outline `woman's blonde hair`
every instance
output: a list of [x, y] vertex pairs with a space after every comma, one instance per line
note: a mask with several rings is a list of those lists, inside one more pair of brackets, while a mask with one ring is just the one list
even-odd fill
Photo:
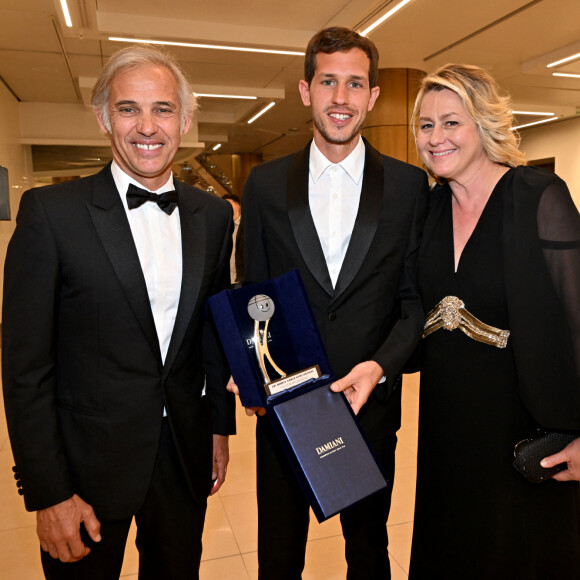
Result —
[[476, 66], [464, 64], [446, 64], [422, 79], [420, 89], [416, 99], [411, 121], [411, 125], [416, 141], [417, 135], [417, 125], [423, 98], [428, 92], [449, 89], [459, 97], [467, 113], [476, 124], [484, 150], [489, 158], [494, 162], [513, 167], [526, 164], [525, 156], [518, 148], [520, 139], [516, 131], [512, 130], [514, 123], [509, 96], [501, 94], [499, 87], [491, 75], [485, 70]]

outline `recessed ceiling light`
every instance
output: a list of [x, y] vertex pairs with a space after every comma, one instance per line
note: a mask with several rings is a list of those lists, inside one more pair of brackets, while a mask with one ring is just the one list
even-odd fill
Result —
[[257, 100], [257, 96], [230, 95], [222, 94], [210, 94], [198, 93], [194, 92], [195, 97], [210, 98], [219, 98], [234, 99]]
[[580, 78], [580, 74], [564, 73], [553, 73], [552, 72], [553, 76], [560, 77], [579, 78]]
[[392, 16], [412, 0], [403, 0], [400, 2], [390, 10], [362, 31], [360, 33], [361, 36], [365, 36], [385, 21]]
[[260, 49], [256, 48], [232, 46], [203, 44], [182, 42], [130, 38], [116, 37], [109, 37], [108, 40], [118, 42], [164, 45], [196, 48], [247, 52], [299, 56], [304, 56], [304, 52], [278, 50], [272, 49]]
[[512, 110], [511, 113], [515, 115], [520, 115], [520, 116], [524, 115], [535, 116], [552, 116], [555, 114], [552, 112], [544, 112], [524, 111], [520, 111]]
[[551, 68], [552, 67], [557, 66], [566, 62], [580, 58], [580, 53], [575, 54], [567, 57], [551, 63], [547, 65], [546, 64], [547, 68]]
[[72, 21], [69, 10], [66, 0], [60, 0], [60, 2], [64, 17], [66, 26], [70, 28], [73, 26]]
[[537, 125], [553, 121], [559, 119], [557, 118], [559, 117], [555, 116], [548, 119], [545, 119], [521, 125], [511, 128], [511, 130], [517, 130], [525, 127], [529, 127], [535, 125]]
[[261, 110], [249, 120], [246, 122], [249, 124], [253, 123], [256, 120], [269, 110], [276, 104], [275, 102], [271, 102]]

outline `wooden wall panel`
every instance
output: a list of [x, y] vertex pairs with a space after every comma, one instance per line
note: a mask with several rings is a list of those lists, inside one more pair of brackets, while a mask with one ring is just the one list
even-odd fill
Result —
[[423, 166], [416, 152], [413, 136], [410, 129], [410, 121], [415, 100], [419, 87], [420, 80], [424, 73], [418, 70], [412, 69], [395, 68], [393, 69], [380, 69], [379, 74], [379, 85], [381, 89], [380, 95], [372, 111], [368, 113], [362, 133], [369, 142], [382, 153], [419, 166]]
[[407, 161], [408, 157], [408, 130], [406, 125], [396, 125], [386, 126], [379, 126], [369, 127], [362, 130], [362, 134], [371, 144], [374, 147], [383, 154], [390, 156], [403, 161]]

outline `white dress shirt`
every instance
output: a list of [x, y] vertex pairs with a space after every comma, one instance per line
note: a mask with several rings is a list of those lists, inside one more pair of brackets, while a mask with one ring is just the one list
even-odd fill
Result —
[[365, 147], [361, 137], [356, 147], [344, 160], [337, 164], [330, 162], [320, 151], [313, 140], [310, 148], [309, 171], [309, 203], [311, 212], [320, 241], [333, 286], [335, 287], [351, 237], [355, 222], [360, 200], [365, 157]]
[[[180, 296], [182, 276], [182, 251], [179, 207], [169, 215], [162, 211], [156, 203], [148, 202], [130, 211], [127, 204], [126, 193], [130, 182], [143, 189], [142, 185], [130, 177], [113, 161], [111, 169], [113, 177], [126, 212], [144, 276], [159, 342], [163, 363], [165, 361], [175, 321]], [[172, 174], [166, 184], [154, 192], [159, 194], [174, 189]]]
[[[309, 164], [309, 203], [311, 212], [321, 244], [333, 286], [335, 287], [352, 234], [359, 206], [362, 187], [365, 157], [365, 148], [363, 140], [359, 136], [359, 142], [353, 151], [339, 164], [333, 164], [320, 151], [313, 140], [311, 146]], [[378, 383], [383, 383], [387, 378], [383, 376]]]

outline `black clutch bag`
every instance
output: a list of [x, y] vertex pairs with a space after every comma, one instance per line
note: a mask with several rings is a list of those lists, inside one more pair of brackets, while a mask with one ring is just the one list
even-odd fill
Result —
[[514, 448], [514, 455], [515, 459], [512, 465], [530, 481], [536, 483], [542, 482], [550, 478], [555, 474], [566, 469], [566, 462], [549, 468], [543, 468], [540, 464], [541, 460], [562, 450], [573, 440], [580, 436], [578, 433], [551, 432], [539, 430], [537, 434], [516, 444]]

